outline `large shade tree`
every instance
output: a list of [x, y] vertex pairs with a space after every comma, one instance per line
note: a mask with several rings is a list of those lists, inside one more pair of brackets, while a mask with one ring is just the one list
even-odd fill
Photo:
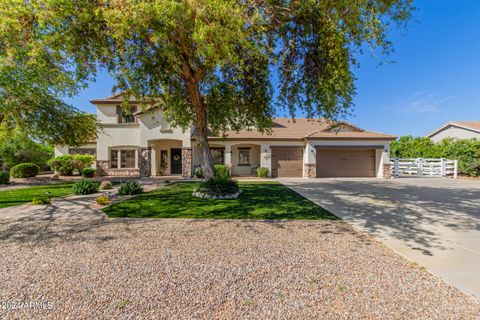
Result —
[[[305, 0], [301, 1], [275, 0], [78, 0], [7, 0], [0, 3], [0, 99], [5, 96], [9, 102], [0, 105], [0, 116], [19, 110], [18, 103], [28, 110], [36, 110], [40, 119], [46, 109], [62, 113], [66, 106], [58, 98], [63, 94], [71, 94], [94, 79], [100, 67], [106, 69], [116, 81], [116, 89], [125, 91], [126, 100], [131, 94], [150, 107], [162, 108], [167, 118], [172, 124], [186, 129], [192, 126], [195, 140], [201, 151], [202, 168], [207, 179], [213, 175], [213, 161], [208, 144], [207, 135], [248, 127], [269, 130], [276, 108], [285, 108], [293, 117], [299, 109], [309, 116], [334, 118], [349, 111], [355, 91], [352, 67], [356, 65], [355, 54], [365, 48], [388, 54], [392, 47], [386, 35], [392, 25], [401, 27], [409, 20], [412, 9], [411, 0]], [[9, 81], [17, 83], [19, 88], [11, 85]]]

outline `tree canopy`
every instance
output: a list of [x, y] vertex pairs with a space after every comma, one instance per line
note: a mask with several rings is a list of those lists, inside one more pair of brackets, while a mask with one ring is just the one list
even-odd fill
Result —
[[[196, 141], [201, 148], [202, 166], [207, 177], [212, 175], [212, 161], [207, 139], [209, 130], [215, 134], [252, 126], [267, 131], [277, 108], [285, 108], [292, 117], [301, 109], [310, 117], [336, 118], [349, 111], [355, 91], [353, 66], [358, 65], [354, 55], [366, 46], [387, 54], [392, 48], [386, 34], [392, 24], [402, 26], [409, 20], [412, 9], [411, 0], [355, 0], [331, 1], [253, 0], [249, 1], [227, 0], [96, 0], [59, 1], [55, 0], [9, 0], [0, 4], [0, 100], [8, 101], [0, 105], [0, 116], [23, 108], [40, 112], [32, 122], [37, 124], [39, 133], [43, 130], [42, 110], [75, 111], [58, 100], [62, 94], [73, 94], [94, 78], [99, 68], [106, 68], [116, 81], [116, 88], [162, 109], [171, 123], [184, 128], [193, 127]], [[34, 91], [33, 99], [21, 90]], [[12, 115], [16, 122], [24, 117]]]

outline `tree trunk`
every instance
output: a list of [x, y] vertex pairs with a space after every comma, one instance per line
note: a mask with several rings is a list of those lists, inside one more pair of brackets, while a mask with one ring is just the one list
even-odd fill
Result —
[[[196, 144], [200, 151], [200, 162], [204, 178], [207, 179], [214, 177], [214, 164], [213, 159], [208, 142], [208, 125], [207, 108], [204, 100], [200, 93], [197, 81], [186, 81], [187, 89], [196, 113], [196, 122], [194, 134]], [[188, 74], [192, 74], [191, 71], [187, 71]]]
[[208, 142], [207, 135], [208, 137], [208, 126], [198, 125], [195, 129], [195, 133], [194, 133], [196, 144], [200, 151], [200, 161], [203, 174], [204, 178], [207, 179], [214, 177], [214, 164], [213, 159]]

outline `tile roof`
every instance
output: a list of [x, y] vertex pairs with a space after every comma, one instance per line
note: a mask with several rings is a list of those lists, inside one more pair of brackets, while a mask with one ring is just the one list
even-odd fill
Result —
[[[275, 124], [270, 133], [262, 133], [254, 129], [243, 129], [238, 132], [232, 131], [226, 132], [227, 139], [294, 139], [298, 140], [309, 139], [377, 139], [392, 140], [397, 137], [379, 133], [366, 131], [351, 124], [344, 122], [334, 122], [326, 119], [290, 118], [275, 118], [274, 121]], [[348, 131], [337, 129], [337, 127], [349, 127]], [[212, 137], [209, 139], [222, 139], [219, 137]]]
[[450, 124], [459, 126], [469, 128], [476, 131], [480, 131], [480, 121], [451, 121]]
[[[124, 98], [124, 94], [125, 93], [121, 92], [105, 98], [93, 99], [89, 101], [93, 104], [110, 103], [122, 103]], [[134, 96], [130, 96], [129, 99], [130, 102], [136, 102], [137, 100]]]

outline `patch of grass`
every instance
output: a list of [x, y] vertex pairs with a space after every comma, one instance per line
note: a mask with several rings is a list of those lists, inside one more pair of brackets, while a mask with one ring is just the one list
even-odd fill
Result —
[[48, 200], [47, 192], [51, 192], [51, 198], [63, 196], [71, 194], [72, 190], [72, 183], [63, 183], [59, 184], [54, 184], [42, 186], [38, 186], [26, 188], [0, 191], [0, 208], [8, 207], [22, 204], [31, 202], [35, 198], [47, 198]]
[[271, 220], [305, 220], [328, 219], [334, 220], [338, 218], [312, 202], [279, 183], [273, 182], [238, 182], [243, 194], [237, 199], [226, 200], [208, 199], [203, 199], [192, 196], [192, 191], [197, 187], [199, 183], [177, 183], [104, 208], [103, 211], [110, 217], [149, 218], [183, 218], [206, 219], [212, 218], [219, 219], [248, 219]]

